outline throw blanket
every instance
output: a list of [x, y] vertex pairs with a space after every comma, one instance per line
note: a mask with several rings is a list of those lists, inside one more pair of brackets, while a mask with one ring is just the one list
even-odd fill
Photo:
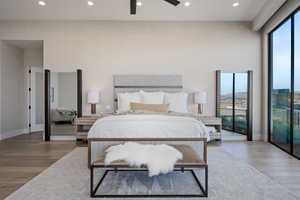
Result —
[[158, 175], [162, 173], [164, 174], [173, 171], [176, 161], [182, 159], [183, 156], [182, 153], [173, 147], [164, 144], [158, 145], [149, 145], [141, 144], [133, 142], [126, 142], [128, 143], [113, 146], [109, 147], [106, 151], [107, 152], [105, 160], [105, 164], [108, 165], [114, 161], [121, 160], [125, 160], [130, 166], [135, 167], [139, 167], [143, 165], [146, 165], [149, 171], [149, 177], [153, 176]]

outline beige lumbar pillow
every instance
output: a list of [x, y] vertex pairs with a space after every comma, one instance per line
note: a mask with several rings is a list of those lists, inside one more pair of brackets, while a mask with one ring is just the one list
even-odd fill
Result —
[[133, 112], [138, 111], [144, 111], [161, 112], [166, 112], [164, 113], [168, 112], [169, 106], [169, 104], [150, 104], [134, 103], [130, 103], [131, 109]]

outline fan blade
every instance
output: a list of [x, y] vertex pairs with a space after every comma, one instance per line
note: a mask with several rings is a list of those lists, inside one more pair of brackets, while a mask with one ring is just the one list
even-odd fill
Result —
[[176, 6], [181, 3], [179, 2], [181, 1], [176, 0], [163, 0], [175, 6]]
[[135, 15], [136, 13], [136, 2], [137, 4], [136, 0], [130, 0], [130, 13], [131, 15]]

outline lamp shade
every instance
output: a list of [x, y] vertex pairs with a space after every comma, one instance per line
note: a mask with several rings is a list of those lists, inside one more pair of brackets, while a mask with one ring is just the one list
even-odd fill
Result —
[[94, 91], [89, 91], [88, 94], [88, 103], [91, 104], [99, 104], [100, 102], [100, 92]]
[[196, 104], [205, 104], [209, 103], [207, 101], [207, 92], [196, 92], [194, 96], [194, 100]]

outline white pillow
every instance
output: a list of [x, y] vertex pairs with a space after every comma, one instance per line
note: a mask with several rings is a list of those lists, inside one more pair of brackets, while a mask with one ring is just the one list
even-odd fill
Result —
[[136, 93], [118, 93], [118, 113], [127, 112], [131, 110], [130, 105], [130, 103], [141, 103], [141, 94], [138, 92], [134, 92]]
[[165, 93], [165, 103], [168, 104], [169, 104], [169, 111], [183, 113], [187, 113], [188, 111], [188, 94], [183, 92], [179, 93]]
[[141, 95], [141, 100], [143, 104], [163, 104], [164, 102], [164, 93], [162, 92], [148, 92], [140, 91]]

